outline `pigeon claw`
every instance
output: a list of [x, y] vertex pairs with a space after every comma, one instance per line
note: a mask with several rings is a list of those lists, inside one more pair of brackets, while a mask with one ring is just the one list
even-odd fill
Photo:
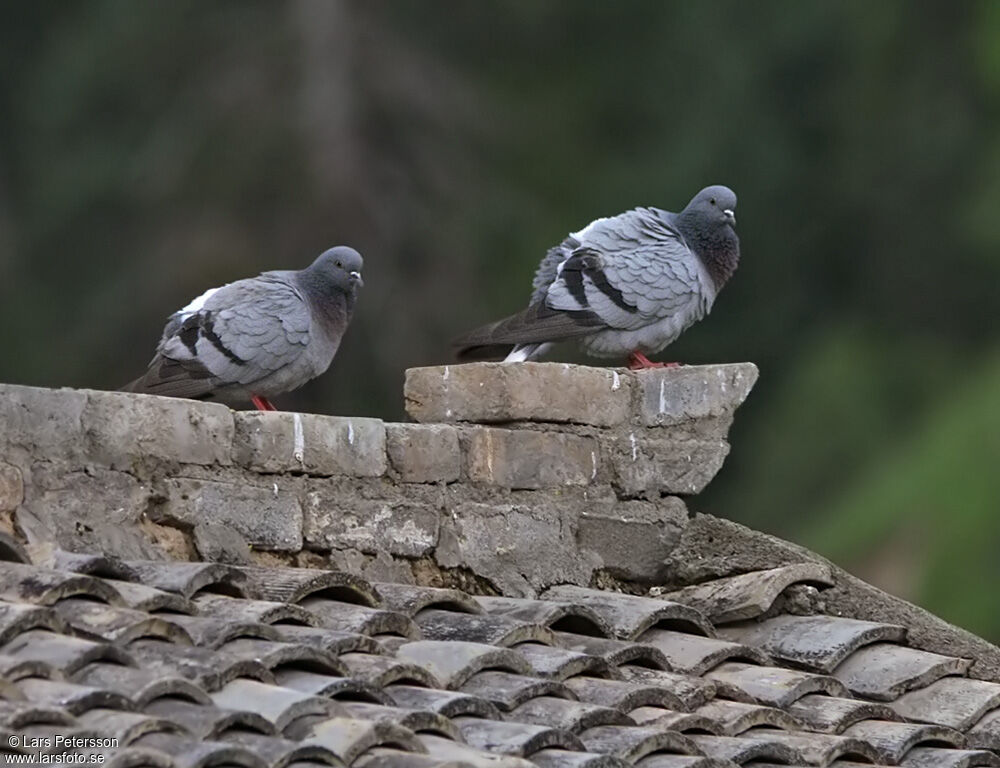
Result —
[[251, 400], [254, 406], [260, 411], [277, 411], [276, 407], [265, 398], [257, 395], [252, 395]]
[[655, 368], [675, 368], [680, 366], [680, 363], [674, 362], [662, 363], [650, 361], [645, 355], [638, 351], [634, 351], [629, 354], [628, 361], [629, 370], [639, 370]]

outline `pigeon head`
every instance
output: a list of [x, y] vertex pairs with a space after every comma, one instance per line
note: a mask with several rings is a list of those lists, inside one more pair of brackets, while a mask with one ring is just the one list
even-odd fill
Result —
[[355, 250], [347, 246], [337, 246], [324, 252], [304, 271], [312, 280], [325, 286], [339, 289], [347, 293], [353, 293], [357, 287], [364, 286], [361, 274], [363, 263], [363, 257]]
[[735, 193], [726, 186], [714, 185], [702, 189], [676, 217], [675, 221], [689, 246], [706, 266], [718, 291], [728, 281], [739, 261], [739, 240], [735, 230], [735, 212], [737, 200]]
[[680, 216], [696, 226], [710, 230], [719, 226], [735, 227], [735, 212], [737, 201], [735, 193], [727, 187], [722, 185], [713, 185], [703, 189], [693, 198], [682, 212]]

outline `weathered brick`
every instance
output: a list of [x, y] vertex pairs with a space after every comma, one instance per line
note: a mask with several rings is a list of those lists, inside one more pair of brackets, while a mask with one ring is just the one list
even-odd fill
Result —
[[183, 399], [90, 390], [56, 390], [0, 384], [0, 445], [51, 460], [67, 460], [125, 470], [132, 468], [136, 461], [150, 458], [192, 464], [230, 464], [233, 429], [232, 412], [226, 406]]
[[238, 464], [254, 471], [270, 473], [301, 472], [317, 475], [348, 475], [362, 477], [382, 476], [387, 468], [385, 426], [380, 419], [353, 417], [339, 417], [283, 412], [246, 411], [235, 414], [236, 431], [233, 446], [233, 457]]
[[83, 392], [74, 390], [56, 390], [25, 386], [0, 384], [0, 447], [10, 454], [19, 453], [23, 455], [43, 457], [48, 461], [85, 459], [87, 450], [81, 418], [87, 399]]
[[565, 503], [538, 493], [536, 503], [492, 504], [471, 502], [459, 503], [443, 518], [439, 545], [435, 553], [435, 562], [446, 568], [464, 567], [490, 582], [506, 596], [534, 596], [547, 586], [559, 583], [588, 584], [593, 570], [600, 566], [600, 558], [594, 553], [580, 551], [576, 545], [575, 534], [579, 500]]
[[713, 436], [724, 437], [733, 413], [745, 399], [757, 380], [758, 368], [751, 363], [729, 364], [641, 370], [634, 373], [639, 423], [645, 426], [667, 426], [703, 420], [706, 437], [711, 432]]
[[729, 450], [729, 444], [723, 439], [693, 440], [660, 439], [652, 436], [648, 430], [636, 430], [604, 441], [611, 466], [615, 485], [624, 493], [630, 495], [667, 493], [685, 495], [695, 494], [701, 491], [720, 469]]
[[252, 563], [249, 545], [245, 538], [230, 526], [214, 523], [201, 522], [195, 525], [192, 532], [193, 543], [201, 559], [206, 561], [240, 565], [248, 565]]
[[63, 550], [81, 552], [101, 552], [129, 559], [144, 559], [162, 557], [162, 553], [155, 544], [147, 540], [141, 528], [143, 514], [148, 502], [149, 490], [129, 473], [101, 468], [80, 469], [74, 463], [45, 461], [33, 464], [28, 474], [30, 482], [24, 489], [25, 497], [16, 514], [18, 527], [25, 533], [29, 543], [54, 542]]
[[611, 426], [625, 422], [630, 416], [631, 380], [626, 373], [607, 368], [597, 368], [555, 363], [477, 363], [473, 364], [407, 369], [404, 391], [407, 411], [417, 422], [454, 422], [458, 421], [488, 423], [517, 421], [564, 422], [598, 426]]
[[12, 511], [20, 505], [24, 496], [24, 489], [22, 475], [18, 467], [0, 461], [0, 512], [7, 512]]
[[254, 547], [278, 551], [299, 551], [303, 546], [303, 514], [298, 495], [298, 488], [274, 482], [263, 485], [252, 485], [248, 482], [224, 482], [187, 478], [173, 478], [165, 481], [166, 501], [150, 515], [159, 522], [167, 521], [193, 527], [201, 523], [229, 526], [240, 534]]
[[600, 556], [606, 569], [617, 578], [647, 582], [657, 581], [665, 571], [664, 561], [678, 541], [687, 522], [688, 513], [683, 501], [676, 497], [668, 496], [654, 503], [638, 501], [621, 502], [609, 507], [589, 506], [582, 509], [578, 524], [577, 542], [582, 550], [592, 551]]
[[457, 431], [453, 426], [433, 424], [390, 424], [385, 426], [389, 460], [403, 482], [450, 482], [458, 479], [461, 471], [461, 454]]
[[233, 412], [226, 406], [183, 399], [113, 392], [85, 391], [86, 403], [81, 415], [81, 422], [86, 435], [89, 460], [117, 469], [130, 469], [136, 461], [151, 458], [198, 465], [226, 465], [231, 463], [231, 448], [233, 436]]
[[374, 555], [380, 552], [412, 558], [423, 556], [434, 548], [438, 540], [439, 510], [430, 504], [393, 500], [353, 498], [343, 494], [314, 490], [307, 493], [305, 512], [305, 541], [309, 546], [327, 549], [353, 549], [366, 554]]
[[597, 478], [600, 465], [600, 449], [596, 440], [590, 437], [563, 433], [478, 427], [470, 430], [467, 452], [467, 472], [470, 480], [515, 489], [535, 489], [573, 485], [587, 485]]

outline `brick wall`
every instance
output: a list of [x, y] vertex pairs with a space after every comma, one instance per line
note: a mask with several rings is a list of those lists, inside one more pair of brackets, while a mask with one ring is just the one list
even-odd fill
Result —
[[638, 372], [547, 363], [507, 365], [489, 363], [408, 370], [405, 389], [407, 411], [417, 423], [391, 424], [378, 419], [232, 410], [220, 405], [132, 394], [0, 385], [0, 525], [30, 546], [55, 546], [74, 551], [102, 551], [131, 558], [175, 558], [333, 565], [373, 578], [457, 585], [469, 590], [528, 595], [552, 583], [655, 582], [689, 518], [683, 497], [699, 493], [721, 467], [729, 448], [725, 438], [734, 413], [756, 381], [757, 369], [751, 364], [691, 367]]

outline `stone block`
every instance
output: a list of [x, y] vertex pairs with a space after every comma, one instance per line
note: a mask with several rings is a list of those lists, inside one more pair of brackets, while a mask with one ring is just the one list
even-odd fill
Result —
[[50, 461], [84, 459], [87, 451], [81, 417], [88, 398], [83, 392], [74, 390], [56, 390], [25, 386], [0, 384], [0, 447], [8, 456], [16, 454], [39, 457]]
[[0, 445], [51, 461], [66, 460], [124, 470], [131, 469], [136, 462], [151, 458], [181, 463], [209, 465], [230, 463], [233, 428], [232, 412], [226, 406], [183, 399], [90, 390], [57, 390], [0, 384]]
[[581, 510], [578, 526], [577, 541], [581, 550], [592, 551], [599, 556], [608, 572], [617, 578], [647, 583], [658, 582], [665, 571], [664, 561], [679, 541], [688, 517], [687, 509], [682, 500], [676, 497], [668, 496], [656, 502], [630, 501], [617, 503], [609, 507], [586, 507]]
[[730, 364], [642, 370], [634, 373], [638, 421], [645, 426], [669, 426], [705, 419], [707, 429], [711, 429], [715, 436], [724, 436], [731, 420], [731, 415], [746, 398], [758, 378], [758, 368], [751, 363]]
[[560, 502], [540, 494], [537, 503], [494, 504], [470, 502], [457, 503], [443, 519], [439, 546], [434, 555], [437, 563], [444, 568], [466, 568], [485, 579], [505, 596], [533, 597], [549, 585], [561, 583], [588, 584], [593, 571], [600, 566], [600, 558], [595, 554], [580, 550], [576, 544], [576, 524], [580, 501]]
[[329, 555], [328, 561], [322, 567], [351, 574], [370, 582], [387, 582], [395, 584], [414, 584], [415, 580], [411, 566], [411, 560], [394, 557], [382, 551], [370, 556], [352, 549], [346, 550], [334, 550]]
[[296, 485], [290, 487], [286, 481], [269, 483], [264, 479], [256, 479], [262, 485], [254, 485], [247, 481], [230, 482], [188, 478], [173, 478], [164, 480], [165, 502], [149, 514], [158, 522], [168, 522], [193, 528], [199, 524], [226, 525], [244, 537], [253, 547], [276, 551], [299, 551], [303, 543], [303, 514]]
[[249, 544], [243, 536], [230, 526], [214, 523], [199, 523], [194, 526], [192, 533], [195, 548], [202, 560], [209, 562], [216, 562], [237, 565], [248, 565], [252, 563]]
[[149, 489], [128, 473], [100, 468], [80, 469], [71, 463], [55, 462], [37, 462], [30, 467], [31, 482], [24, 489], [24, 499], [16, 514], [18, 527], [24, 532], [29, 544], [54, 543], [66, 551], [101, 553], [129, 559], [155, 559], [163, 556], [163, 552], [142, 533], [143, 514], [148, 502]]
[[22, 474], [18, 467], [0, 461], [0, 513], [13, 511], [20, 505], [24, 497], [24, 490]]
[[397, 500], [366, 499], [335, 491], [313, 490], [306, 495], [305, 514], [305, 541], [309, 546], [324, 549], [352, 549], [370, 555], [381, 553], [412, 558], [420, 557], [430, 552], [437, 545], [440, 511], [434, 505]]
[[527, 430], [510, 430], [486, 427], [476, 427], [469, 430], [467, 452], [467, 473], [470, 481], [491, 484], [513, 489], [537, 489], [573, 485], [586, 485], [597, 480], [600, 467], [600, 447], [594, 438], [558, 432], [539, 432]]
[[468, 422], [489, 423], [519, 421], [570, 423], [605, 427], [625, 423], [630, 418], [631, 379], [627, 373], [613, 369], [554, 363], [477, 363], [469, 364], [407, 369], [404, 391], [407, 413], [418, 422]]
[[232, 454], [238, 464], [254, 471], [269, 473], [298, 472], [321, 476], [344, 475], [363, 477], [376, 477], [384, 474], [387, 467], [385, 429], [382, 420], [357, 417], [339, 417], [283, 412], [244, 411], [235, 414], [235, 435]]
[[83, 390], [87, 400], [80, 417], [88, 445], [87, 456], [90, 461], [116, 469], [131, 469], [136, 462], [151, 458], [181, 463], [204, 465], [226, 465], [231, 463], [231, 448], [233, 437], [233, 413], [227, 406], [184, 399], [126, 393]]
[[461, 470], [461, 454], [457, 431], [453, 426], [437, 424], [390, 424], [386, 426], [387, 449], [390, 462], [402, 481], [422, 483], [455, 481], [459, 478]]
[[605, 440], [604, 446], [610, 462], [614, 485], [625, 495], [658, 495], [662, 493], [688, 495], [699, 493], [719, 471], [729, 450], [729, 444], [723, 439], [691, 440], [662, 439], [653, 436], [654, 430], [636, 430]]

